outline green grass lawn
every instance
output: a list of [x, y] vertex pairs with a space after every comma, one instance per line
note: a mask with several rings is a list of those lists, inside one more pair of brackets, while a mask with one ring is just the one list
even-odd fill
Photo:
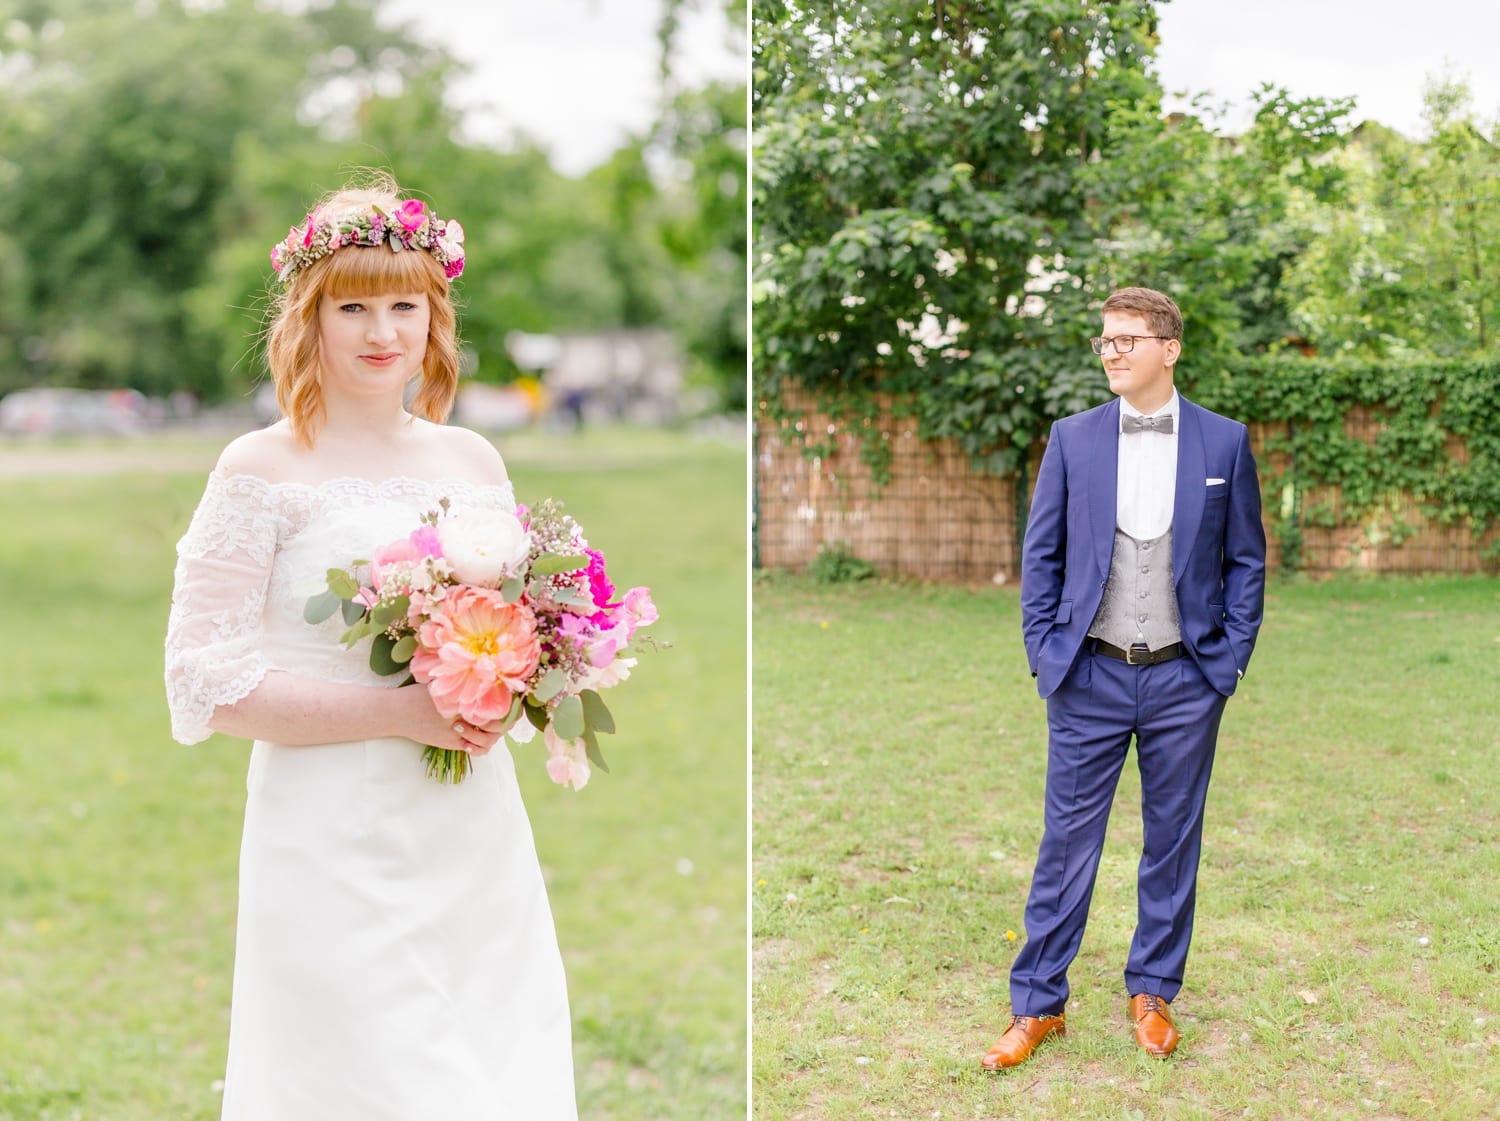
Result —
[[[160, 672], [175, 542], [186, 526], [221, 440], [165, 437], [139, 446], [102, 442], [71, 445], [79, 455], [108, 455], [171, 469], [68, 478], [36, 472], [47, 448], [0, 448], [6, 545], [0, 552], [10, 633], [0, 692], [0, 1119], [36, 1121], [196, 1121], [218, 1117], [228, 1021], [238, 845], [248, 744], [219, 737], [190, 749], [171, 741]], [[678, 434], [618, 432], [499, 440], [522, 500], [559, 496], [609, 558], [617, 582], [650, 584], [663, 619], [651, 631], [672, 649], [643, 655], [631, 681], [609, 696], [621, 732], [605, 745], [613, 771], [577, 794], [548, 782], [539, 745], [517, 758], [569, 973], [581, 1113], [587, 1118], [633, 1120], [743, 1118], [746, 1107], [746, 755], [745, 450]]]
[[1006, 1026], [1009, 972], [1041, 829], [1046, 721], [1021, 649], [1017, 592], [880, 584], [827, 587], [781, 575], [754, 583], [753, 1101], [758, 1121], [960, 1118], [1183, 1119], [1473, 1119], [1500, 1115], [1500, 581], [1481, 579], [1273, 584], [1257, 654], [1224, 719], [1209, 805], [1194, 946], [1176, 1009], [1184, 1043], [1166, 1064], [1139, 1055], [1128, 1030], [1121, 974], [1135, 919], [1135, 868], [1140, 849], [1139, 778], [1126, 763], [1083, 948], [1070, 974], [1069, 1035], [1012, 1073], [984, 1075], [977, 1059]]

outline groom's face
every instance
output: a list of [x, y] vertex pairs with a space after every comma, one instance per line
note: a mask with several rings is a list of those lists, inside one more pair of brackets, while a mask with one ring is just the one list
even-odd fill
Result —
[[1170, 397], [1173, 381], [1173, 367], [1180, 351], [1180, 341], [1154, 338], [1155, 333], [1144, 316], [1133, 312], [1108, 311], [1103, 315], [1102, 336], [1107, 339], [1128, 335], [1135, 337], [1133, 349], [1123, 354], [1113, 345], [1106, 345], [1100, 357], [1112, 392], [1136, 404], [1137, 400], [1155, 402]]

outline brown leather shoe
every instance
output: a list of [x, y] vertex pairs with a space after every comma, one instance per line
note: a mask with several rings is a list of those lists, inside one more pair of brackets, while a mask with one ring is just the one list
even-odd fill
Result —
[[1013, 1015], [1009, 1026], [1003, 1035], [982, 1058], [981, 1065], [984, 1070], [993, 1071], [1014, 1067], [1030, 1057], [1044, 1039], [1051, 1035], [1062, 1037], [1066, 1034], [1064, 1014], [1042, 1017], [1020, 1016]]
[[1153, 1057], [1166, 1058], [1175, 1050], [1180, 1038], [1173, 1022], [1168, 1001], [1160, 996], [1142, 993], [1131, 997], [1129, 1003], [1129, 1015], [1135, 1026], [1135, 1039], [1138, 1046]]

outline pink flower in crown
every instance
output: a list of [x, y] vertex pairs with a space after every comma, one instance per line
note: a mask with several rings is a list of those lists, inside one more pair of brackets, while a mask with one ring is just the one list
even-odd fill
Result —
[[396, 217], [402, 228], [408, 232], [413, 232], [420, 228], [426, 218], [426, 207], [423, 201], [416, 199], [410, 199], [402, 202], [396, 211]]
[[463, 246], [464, 230], [459, 222], [450, 220], [442, 224], [436, 242], [436, 248], [448, 259], [444, 265], [445, 275], [452, 280], [464, 271], [465, 253]]
[[464, 586], [451, 593], [419, 630], [419, 646], [409, 665], [417, 681], [427, 685], [435, 705], [445, 718], [460, 716], [469, 723], [484, 724], [497, 720], [510, 711], [514, 695], [524, 691], [527, 679], [535, 672], [541, 656], [535, 616], [528, 607], [507, 603], [497, 591]]
[[315, 209], [307, 214], [305, 231], [302, 238], [302, 247], [306, 248], [311, 245], [316, 227], [319, 211]]

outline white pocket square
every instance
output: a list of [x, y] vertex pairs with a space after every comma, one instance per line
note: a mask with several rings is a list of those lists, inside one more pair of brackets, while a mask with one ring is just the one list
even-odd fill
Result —
[[1222, 478], [1208, 478], [1205, 485], [1210, 486], [1223, 485], [1226, 480]]

